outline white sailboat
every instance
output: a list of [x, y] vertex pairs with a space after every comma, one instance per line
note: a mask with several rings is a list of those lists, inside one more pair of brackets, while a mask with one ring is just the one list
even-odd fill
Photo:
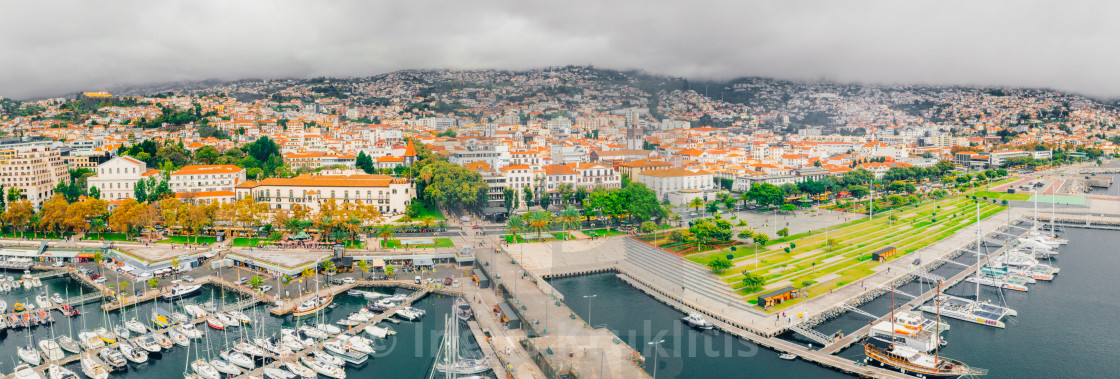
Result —
[[[986, 302], [979, 302], [979, 292], [980, 284], [976, 285], [975, 300], [957, 297], [941, 293], [937, 294], [930, 304], [921, 306], [922, 311], [930, 313], [938, 313], [939, 315], [985, 325], [1001, 328], [1006, 328], [1004, 318], [1017, 315], [1016, 310]], [[980, 206], [977, 202], [977, 216], [976, 224], [977, 244], [976, 248], [977, 264], [980, 264], [980, 245], [981, 241], [980, 222]], [[977, 278], [981, 274], [979, 266], [976, 271]]]
[[462, 349], [461, 342], [459, 338], [459, 326], [456, 318], [445, 316], [445, 334], [443, 338], [443, 342], [437, 355], [435, 367], [438, 371], [451, 375], [472, 375], [482, 373], [492, 369], [483, 359], [462, 358], [460, 350]]

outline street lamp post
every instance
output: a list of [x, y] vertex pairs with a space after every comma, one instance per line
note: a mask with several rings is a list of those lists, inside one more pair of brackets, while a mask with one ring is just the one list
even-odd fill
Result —
[[588, 299], [588, 326], [590, 326], [593, 328], [591, 321], [591, 299], [597, 297], [597, 293], [592, 295], [584, 295], [583, 298]]
[[661, 343], [666, 341], [663, 339], [658, 341], [652, 341], [647, 343], [648, 345], [652, 345], [655, 347], [654, 360], [654, 367], [652, 379], [656, 379], [659, 350], [658, 350]]

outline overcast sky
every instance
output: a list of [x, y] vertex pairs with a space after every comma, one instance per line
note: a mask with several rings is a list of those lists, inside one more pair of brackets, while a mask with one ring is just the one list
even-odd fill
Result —
[[0, 96], [21, 98], [55, 95], [120, 85], [185, 80], [333, 76], [367, 76], [402, 69], [435, 68], [476, 68], [521, 69], [572, 64], [645, 71], [694, 78], [727, 78], [750, 76], [886, 83], [931, 83], [1050, 87], [1104, 97], [1120, 97], [1120, 23], [1112, 19], [1120, 13], [1120, 2], [948, 1], [625, 1], [600, 0], [338, 1], [325, 0], [115, 1], [0, 1]]

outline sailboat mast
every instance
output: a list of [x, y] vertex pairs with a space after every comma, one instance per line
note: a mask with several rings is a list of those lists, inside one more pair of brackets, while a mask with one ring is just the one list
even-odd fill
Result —
[[977, 259], [976, 266], [976, 278], [977, 280], [975, 301], [979, 302], [979, 289], [981, 280], [980, 279], [981, 264], [980, 259], [981, 239], [980, 212], [979, 214], [980, 206], [978, 202], [976, 204], [977, 215], [976, 213], [976, 223], [977, 227], [976, 231], [977, 241], [975, 249], [976, 249], [976, 255]]
[[[941, 340], [939, 327], [941, 322], [940, 321], [940, 305], [939, 301], [936, 305], [936, 320], [935, 331], [936, 329], [935, 338], [935, 358], [934, 362], [937, 363], [939, 359], [939, 348]], [[941, 283], [940, 280], [937, 284], [937, 294], [940, 295], [940, 287]]]
[[896, 337], [895, 335], [896, 331], [895, 326], [895, 312], [894, 291], [894, 287], [892, 283], [891, 290], [891, 345], [893, 346]]

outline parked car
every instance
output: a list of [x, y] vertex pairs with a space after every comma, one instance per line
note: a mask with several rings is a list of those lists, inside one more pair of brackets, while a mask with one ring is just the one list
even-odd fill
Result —
[[188, 275], [184, 275], [181, 279], [187, 282], [193, 282], [194, 280], [194, 278]]
[[273, 287], [270, 285], [264, 285], [258, 288], [263, 292], [267, 292], [270, 291]]
[[246, 284], [248, 280], [248, 278], [242, 278], [236, 281], [237, 284], [242, 285]]
[[64, 266], [64, 263], [61, 261], [57, 261], [52, 264], [53, 267], [60, 267]]
[[422, 280], [421, 276], [415, 276], [414, 280], [415, 284], [422, 284]]
[[341, 278], [341, 283], [346, 284], [352, 284], [355, 282], [354, 278], [350, 277], [346, 277], [342, 279]]
[[95, 274], [91, 276], [90, 277], [90, 278], [96, 280], [96, 279], [100, 279], [102, 276], [99, 274]]
[[100, 277], [93, 280], [94, 283], [103, 283], [107, 281], [107, 278], [103, 277]]

